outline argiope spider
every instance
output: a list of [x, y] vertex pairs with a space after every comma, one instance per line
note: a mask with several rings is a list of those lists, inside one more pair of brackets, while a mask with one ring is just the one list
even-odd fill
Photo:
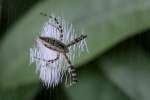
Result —
[[69, 54], [69, 48], [74, 45], [78, 43], [87, 37], [87, 35], [83, 35], [83, 34], [71, 41], [67, 44], [63, 43], [63, 39], [64, 33], [63, 35], [64, 31], [63, 28], [61, 24], [58, 20], [57, 18], [50, 16], [48, 16], [48, 15], [44, 13], [40, 13], [41, 15], [51, 18], [55, 21], [55, 24], [49, 23], [48, 24], [52, 25], [54, 27], [59, 31], [60, 35], [59, 34], [59, 39], [57, 39], [53, 37], [39, 36], [38, 39], [45, 47], [52, 50], [57, 52], [57, 54], [56, 58], [48, 60], [35, 57], [37, 59], [42, 60], [48, 63], [49, 64], [53, 63], [58, 60], [59, 60], [60, 54], [62, 54], [68, 63], [69, 64], [68, 69], [69, 74], [70, 72], [70, 77], [71, 81], [73, 84], [77, 82], [77, 76], [76, 71], [73, 64], [72, 65], [71, 61], [67, 55], [68, 52]]

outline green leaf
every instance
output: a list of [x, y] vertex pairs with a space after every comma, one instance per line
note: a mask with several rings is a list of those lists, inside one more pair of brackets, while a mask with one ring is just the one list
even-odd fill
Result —
[[37, 86], [39, 85], [35, 84], [31, 84], [33, 85], [29, 84], [31, 85], [22, 86], [15, 89], [5, 90], [0, 90], [0, 100], [33, 100], [33, 99], [35, 96], [39, 88]]
[[[123, 93], [111, 82], [105, 77], [104, 76], [104, 75], [99, 72], [97, 71], [99, 70], [95, 70], [97, 65], [93, 63], [94, 64], [89, 65], [85, 66], [86, 68], [87, 69], [83, 68], [83, 69], [79, 71], [79, 82], [75, 85], [71, 86], [73, 87], [67, 88], [66, 89], [66, 93], [67, 93], [69, 98], [71, 99], [69, 100], [129, 100], [129, 98]], [[88, 70], [87, 67], [88, 66]]]
[[147, 54], [142, 48], [143, 47], [138, 46], [137, 43], [126, 42], [126, 43], [114, 49], [102, 57], [99, 63], [99, 68], [103, 70], [104, 74], [124, 92], [128, 96], [134, 100], [150, 100], [150, 94], [149, 96], [150, 90], [150, 58]]
[[7, 29], [7, 34], [1, 43], [0, 52], [1, 57], [0, 58], [1, 67], [0, 70], [0, 87], [6, 88], [10, 88], [17, 87], [22, 84], [37, 82], [37, 77], [34, 70], [33, 66], [29, 67], [29, 48], [33, 46], [34, 39], [41, 30], [43, 23], [48, 19], [38, 13], [42, 12], [50, 14], [53, 13], [57, 15], [63, 14], [64, 17], [67, 21], [72, 22], [75, 27], [79, 30], [84, 29], [86, 34], [88, 35], [87, 41], [89, 48], [90, 54], [84, 53], [81, 55], [83, 56], [76, 60], [77, 64], [81, 64], [86, 62], [90, 60], [99, 54], [103, 53], [103, 52], [117, 43], [124, 40], [126, 38], [135, 34], [139, 31], [146, 29], [150, 26], [149, 20], [150, 20], [150, 0], [131, 0], [133, 1], [117, 0], [110, 1], [102, 0], [85, 0], [87, 1], [78, 0], [72, 1], [74, 0], [44, 0], [40, 2], [29, 11], [8, 30]]

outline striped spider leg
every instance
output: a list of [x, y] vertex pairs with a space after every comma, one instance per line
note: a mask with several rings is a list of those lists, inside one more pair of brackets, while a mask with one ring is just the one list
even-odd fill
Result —
[[[77, 73], [74, 66], [71, 62], [69, 58], [66, 53], [63, 53], [64, 56], [69, 65], [68, 69], [70, 80], [71, 78], [70, 82], [71, 80], [70, 85], [74, 84], [78, 81], [77, 78]], [[67, 47], [68, 48], [73, 45], [76, 44], [87, 37], [87, 35], [80, 35], [82, 36], [78, 37], [71, 41], [66, 45]]]
[[70, 82], [69, 81], [69, 85], [75, 84], [78, 80], [77, 79], [77, 73], [74, 66], [72, 64], [69, 58], [65, 52], [64, 54], [63, 54], [65, 58], [69, 65], [68, 69]]
[[[52, 25], [54, 27], [58, 30], [60, 34], [59, 37], [60, 41], [64, 40], [63, 39], [63, 33], [62, 24], [60, 23], [59, 22], [57, 18], [55, 17], [50, 16], [45, 13], [40, 12], [42, 13], [39, 14], [50, 18], [54, 20], [55, 24], [49, 23], [48, 24]], [[60, 54], [58, 51], [57, 54], [56, 58], [48, 60], [43, 59], [35, 57], [36, 58], [40, 60], [42, 60], [48, 63], [49, 65], [49, 63], [53, 63], [59, 59], [60, 55]]]

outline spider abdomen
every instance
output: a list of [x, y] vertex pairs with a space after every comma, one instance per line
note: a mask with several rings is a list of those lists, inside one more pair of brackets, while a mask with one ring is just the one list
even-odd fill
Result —
[[51, 37], [39, 37], [39, 38], [46, 47], [55, 51], [62, 53], [68, 53], [69, 51], [68, 47], [62, 42], [61, 41]]

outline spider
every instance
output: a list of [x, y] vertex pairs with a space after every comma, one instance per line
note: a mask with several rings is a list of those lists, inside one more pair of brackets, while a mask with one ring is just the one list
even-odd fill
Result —
[[77, 74], [73, 64], [72, 63], [67, 54], [68, 52], [69, 54], [69, 48], [74, 45], [78, 43], [87, 37], [87, 35], [83, 35], [83, 34], [76, 38], [72, 40], [68, 43], [67, 44], [63, 43], [63, 40], [64, 32], [63, 28], [61, 24], [56, 17], [50, 16], [44, 13], [39, 13], [42, 15], [50, 18], [54, 20], [55, 24], [49, 23], [47, 23], [56, 28], [59, 33], [59, 39], [53, 38], [55, 37], [40, 36], [38, 37], [38, 41], [40, 41], [45, 47], [49, 49], [57, 52], [57, 54], [56, 58], [47, 60], [46, 59], [42, 59], [37, 57], [34, 58], [41, 60], [42, 60], [46, 62], [48, 63], [46, 64], [50, 64], [56, 62], [58, 59], [59, 61], [60, 55], [61, 54], [62, 54], [66, 60], [69, 65], [67, 68], [68, 68], [68, 71], [70, 75], [71, 83], [72, 84], [76, 83], [78, 81], [77, 78]]

